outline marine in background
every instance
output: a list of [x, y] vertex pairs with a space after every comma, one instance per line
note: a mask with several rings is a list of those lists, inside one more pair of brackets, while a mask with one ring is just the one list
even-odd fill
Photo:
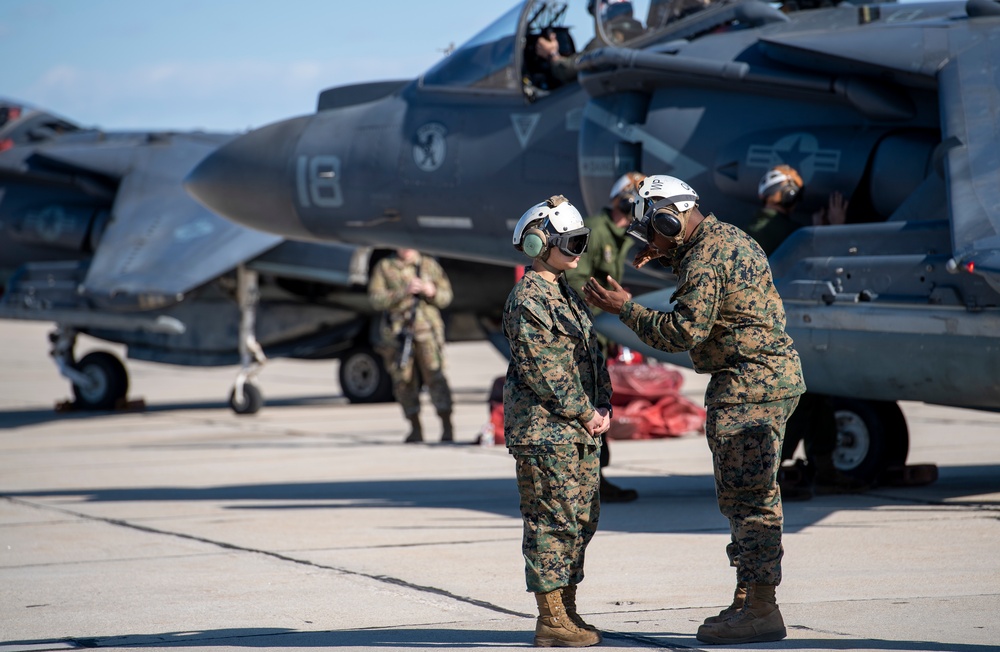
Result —
[[411, 426], [404, 443], [416, 443], [424, 440], [420, 416], [420, 390], [425, 384], [442, 425], [441, 442], [451, 442], [454, 438], [452, 419], [452, 395], [445, 373], [444, 345], [445, 341], [444, 322], [440, 311], [452, 303], [453, 293], [449, 279], [437, 261], [412, 248], [400, 248], [392, 255], [379, 261], [372, 272], [368, 288], [368, 296], [374, 309], [382, 312], [376, 349], [380, 353], [392, 378], [394, 395]]

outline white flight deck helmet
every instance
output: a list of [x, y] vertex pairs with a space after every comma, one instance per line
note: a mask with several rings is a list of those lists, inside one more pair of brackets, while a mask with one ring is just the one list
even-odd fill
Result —
[[790, 166], [782, 164], [769, 169], [758, 183], [758, 196], [763, 201], [775, 193], [779, 193], [778, 202], [783, 206], [792, 206], [800, 199], [802, 190], [804, 186], [802, 179], [798, 172]]
[[521, 251], [533, 259], [541, 258], [543, 261], [552, 247], [556, 247], [569, 256], [578, 256], [585, 252], [591, 230], [585, 226], [580, 212], [563, 196], [556, 195], [531, 207], [522, 215], [514, 229], [512, 243], [517, 250]]
[[652, 175], [644, 179], [639, 185], [637, 192], [640, 200], [634, 206], [632, 223], [627, 230], [628, 234], [649, 245], [652, 239], [651, 230], [673, 241], [678, 245], [682, 244], [690, 212], [699, 203], [699, 195], [685, 182], [669, 175]]
[[633, 171], [626, 173], [619, 178], [611, 188], [609, 200], [612, 206], [616, 208], [622, 213], [627, 215], [632, 213], [634, 204], [638, 201], [638, 197], [636, 193], [639, 185], [646, 176], [638, 172]]

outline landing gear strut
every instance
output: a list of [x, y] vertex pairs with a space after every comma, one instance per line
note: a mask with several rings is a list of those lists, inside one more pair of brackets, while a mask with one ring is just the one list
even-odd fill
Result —
[[263, 405], [263, 397], [259, 388], [253, 382], [267, 360], [262, 348], [255, 336], [255, 328], [256, 310], [259, 300], [258, 273], [240, 265], [237, 269], [237, 297], [241, 313], [238, 344], [241, 362], [241, 369], [236, 378], [234, 386], [229, 398], [229, 405], [235, 413], [244, 415], [257, 413]]
[[52, 347], [50, 353], [61, 374], [71, 382], [74, 396], [74, 407], [86, 410], [112, 410], [124, 403], [129, 387], [129, 379], [126, 369], [118, 357], [108, 351], [97, 351], [86, 354], [79, 362], [74, 359], [74, 348], [78, 331], [71, 327], [58, 325], [49, 337]]

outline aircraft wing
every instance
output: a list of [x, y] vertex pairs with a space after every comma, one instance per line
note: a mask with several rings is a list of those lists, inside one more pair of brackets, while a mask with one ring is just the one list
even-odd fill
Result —
[[944, 159], [950, 209], [955, 260], [964, 265], [974, 265], [974, 271], [983, 275], [994, 288], [1000, 290], [1000, 171], [1000, 44], [986, 27], [971, 24], [966, 30], [953, 30], [951, 48], [954, 54], [939, 73], [939, 99], [943, 143], [950, 146]]
[[85, 293], [97, 302], [120, 307], [151, 308], [172, 303], [180, 296], [280, 243], [282, 238], [239, 226], [211, 212], [188, 195], [182, 184], [183, 177], [218, 144], [173, 133], [168, 144], [147, 147], [138, 152], [130, 171], [122, 178], [112, 209], [112, 218], [96, 252], [83, 285]]

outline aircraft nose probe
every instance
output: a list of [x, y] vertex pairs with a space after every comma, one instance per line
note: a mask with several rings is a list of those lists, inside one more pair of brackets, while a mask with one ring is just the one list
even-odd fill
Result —
[[294, 204], [294, 154], [302, 134], [312, 116], [304, 116], [267, 125], [238, 137], [224, 145], [201, 161], [183, 180], [186, 191], [211, 210], [243, 226], [292, 238], [313, 239], [312, 235], [302, 222]]

